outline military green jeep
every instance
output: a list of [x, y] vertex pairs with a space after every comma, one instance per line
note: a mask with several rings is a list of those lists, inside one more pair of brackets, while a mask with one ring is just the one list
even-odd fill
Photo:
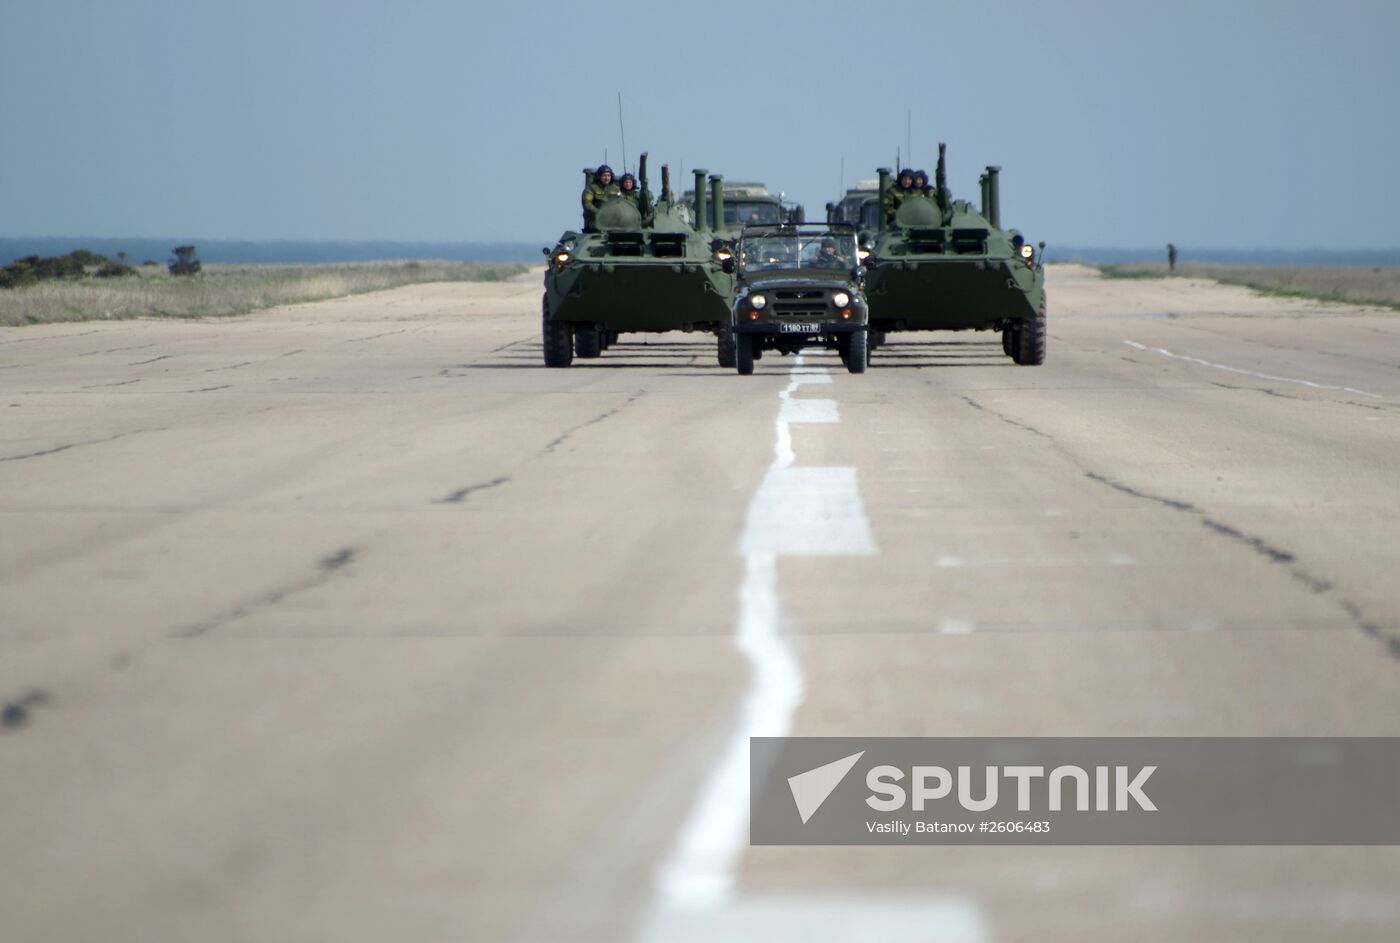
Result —
[[735, 259], [725, 264], [736, 269], [736, 293], [729, 324], [719, 334], [719, 361], [726, 366], [733, 365], [741, 375], [749, 375], [765, 350], [775, 350], [785, 355], [814, 346], [837, 350], [850, 373], [863, 373], [869, 361], [868, 316], [854, 225], [789, 224], [745, 228], [735, 248]]

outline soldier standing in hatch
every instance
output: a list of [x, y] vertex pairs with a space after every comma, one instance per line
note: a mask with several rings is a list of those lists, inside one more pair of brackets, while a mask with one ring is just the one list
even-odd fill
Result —
[[925, 171], [921, 170], [916, 170], [913, 174], [913, 188], [920, 194], [926, 196], [930, 195], [932, 189], [928, 183], [928, 177]]
[[625, 173], [619, 180], [620, 198], [629, 203], [640, 211], [640, 196], [635, 177], [630, 173]]
[[605, 164], [595, 170], [593, 181], [589, 183], [583, 192], [581, 199], [583, 210], [585, 232], [595, 231], [594, 220], [597, 211], [602, 203], [621, 194], [621, 187], [613, 180], [613, 170]]
[[900, 171], [896, 183], [883, 195], [882, 200], [887, 224], [893, 224], [897, 211], [905, 198], [917, 192], [914, 188], [914, 173], [907, 168]]
[[1177, 260], [1177, 250], [1174, 244], [1168, 243], [1167, 248], [1169, 268], [1169, 273], [1174, 273]]

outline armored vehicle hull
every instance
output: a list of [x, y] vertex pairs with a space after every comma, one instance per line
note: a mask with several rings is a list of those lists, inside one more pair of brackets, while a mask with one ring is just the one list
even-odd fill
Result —
[[[1003, 333], [1003, 350], [1019, 365], [1037, 365], [1044, 362], [1046, 301], [1042, 250], [1040, 257], [1017, 231], [1000, 229], [996, 168], [988, 168], [988, 176], [983, 178], [983, 206], [980, 212], [964, 201], [951, 200], [943, 180], [943, 159], [940, 147], [938, 195], [906, 197], [892, 220], [886, 220], [866, 261], [871, 328], [878, 343], [894, 332], [944, 330], [997, 330]], [[888, 185], [888, 171], [881, 171], [882, 188]]]
[[662, 198], [653, 208], [644, 187], [641, 208], [620, 200], [605, 202], [596, 213], [596, 232], [565, 232], [553, 249], [544, 250], [549, 260], [544, 277], [542, 324], [545, 365], [553, 367], [569, 367], [574, 356], [596, 358], [624, 333], [703, 330], [717, 334], [728, 323], [734, 278], [726, 269], [708, 234], [692, 228], [685, 213], [675, 204], [664, 167]]

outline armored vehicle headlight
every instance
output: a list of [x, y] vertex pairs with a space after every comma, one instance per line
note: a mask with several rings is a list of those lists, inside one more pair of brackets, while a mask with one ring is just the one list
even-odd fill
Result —
[[555, 254], [555, 261], [561, 265], [569, 260], [571, 256], [569, 252], [565, 251], [561, 251]]
[[766, 297], [762, 294], [753, 294], [748, 299], [751, 307], [755, 310], [761, 310], [766, 307], [767, 301]]
[[863, 248], [859, 248], [857, 253], [859, 262], [863, 264], [870, 256], [870, 250]]
[[1025, 245], [1020, 248], [1020, 253], [1023, 259], [1029, 264], [1033, 259], [1034, 253], [1034, 248], [1030, 245]]
[[832, 301], [835, 306], [839, 308], [845, 308], [850, 302], [850, 295], [844, 291], [838, 291], [832, 294]]
[[732, 258], [732, 253], [727, 248], [720, 248], [714, 251], [714, 259], [719, 262], [723, 262]]

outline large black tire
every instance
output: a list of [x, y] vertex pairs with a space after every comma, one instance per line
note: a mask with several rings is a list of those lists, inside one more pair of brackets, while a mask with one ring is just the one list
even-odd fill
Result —
[[751, 375], [754, 370], [754, 338], [750, 335], [740, 334], [735, 336], [735, 366], [739, 375]]
[[581, 358], [595, 358], [601, 355], [602, 349], [601, 331], [591, 325], [585, 325], [574, 328], [574, 342], [575, 354]]
[[848, 371], [853, 374], [864, 373], [869, 362], [868, 334], [864, 331], [857, 331], [848, 335], [845, 361]]
[[720, 327], [717, 333], [717, 359], [719, 367], [731, 369], [735, 367], [736, 348], [735, 337], [731, 326], [726, 324]]
[[1016, 352], [1013, 358], [1018, 365], [1043, 365], [1046, 355], [1046, 315], [1047, 305], [1046, 294], [1042, 292], [1039, 309], [1035, 317], [1021, 321], [1017, 333], [1018, 342]]
[[543, 301], [542, 322], [542, 333], [544, 362], [547, 367], [569, 367], [573, 358], [573, 349], [571, 327], [568, 322], [551, 320], [548, 315], [547, 297]]

